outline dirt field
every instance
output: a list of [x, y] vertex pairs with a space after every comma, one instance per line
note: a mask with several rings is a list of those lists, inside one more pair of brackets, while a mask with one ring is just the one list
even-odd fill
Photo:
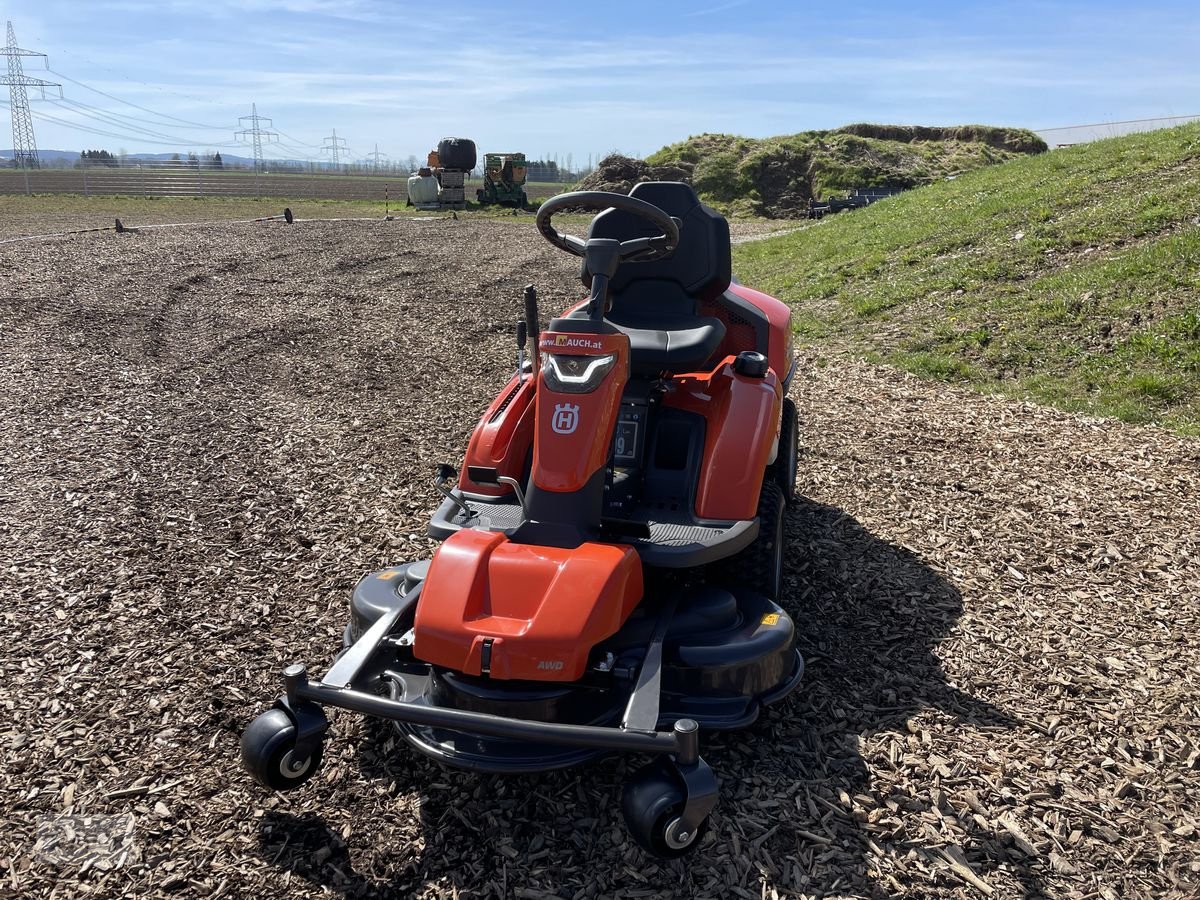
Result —
[[[256, 174], [244, 171], [221, 171], [160, 167], [132, 168], [48, 169], [30, 171], [0, 170], [0, 194], [32, 194], [127, 195], [137, 197], [277, 198], [291, 200], [370, 201], [382, 203], [386, 190], [394, 203], [404, 206], [407, 196], [407, 175], [342, 175], [315, 173], [299, 174]], [[525, 189], [531, 199], [540, 200], [569, 189], [569, 184], [530, 182]], [[476, 189], [484, 186], [481, 179], [467, 181], [467, 196], [473, 200]]]
[[[353, 715], [336, 715], [323, 771], [300, 791], [272, 796], [250, 783], [237, 762], [239, 732], [279, 691], [279, 669], [296, 659], [321, 672], [339, 644], [348, 589], [368, 569], [431, 553], [423, 526], [437, 499], [428, 481], [436, 462], [459, 462], [470, 427], [511, 366], [511, 329], [525, 282], [540, 284], [545, 315], [579, 294], [576, 264], [538, 238], [530, 224], [439, 219], [106, 233], [0, 247], [0, 614], [6, 639], [0, 654], [0, 893], [26, 896], [777, 897], [1188, 897], [1200, 894], [1200, 697], [1196, 670], [1200, 601], [1200, 445], [1153, 430], [1079, 418], [916, 381], [886, 369], [805, 363], [793, 391], [803, 416], [802, 502], [789, 518], [788, 601], [809, 666], [803, 688], [746, 732], [703, 742], [724, 787], [709, 836], [689, 862], [648, 861], [626, 836], [617, 807], [621, 780], [639, 761], [615, 758], [572, 773], [503, 779], [450, 772], [409, 753]], [[73, 865], [69, 825], [86, 836], [106, 832], [126, 853], [111, 870]]]

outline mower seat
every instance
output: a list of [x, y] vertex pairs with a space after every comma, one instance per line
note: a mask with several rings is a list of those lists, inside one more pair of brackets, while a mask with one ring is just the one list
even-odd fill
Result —
[[[653, 204], [681, 222], [679, 244], [674, 254], [665, 260], [622, 264], [610, 284], [610, 307], [605, 319], [630, 338], [632, 374], [650, 376], [666, 372], [674, 374], [694, 371], [708, 361], [724, 339], [726, 327], [720, 319], [698, 315], [699, 304], [711, 302], [728, 288], [731, 280], [731, 257], [728, 224], [718, 212], [702, 204], [690, 185], [677, 182], [647, 182], [636, 185], [629, 195]], [[656, 234], [657, 230], [646, 220], [614, 208], [597, 215], [589, 229], [588, 237], [627, 239]], [[584, 286], [591, 287], [591, 275], [585, 265], [581, 274]]]
[[[695, 371], [711, 357], [723, 340], [726, 330], [723, 322], [719, 319], [679, 313], [662, 312], [639, 315], [611, 311], [605, 320], [630, 339], [631, 363], [632, 374], [651, 377], [666, 372], [675, 374]], [[584, 319], [588, 317], [585, 308], [568, 314], [568, 319]]]

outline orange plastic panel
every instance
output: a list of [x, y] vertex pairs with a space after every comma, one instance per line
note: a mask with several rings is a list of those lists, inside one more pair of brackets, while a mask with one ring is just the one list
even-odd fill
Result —
[[536, 434], [532, 479], [540, 489], [557, 492], [572, 492], [582, 489], [592, 475], [606, 464], [622, 395], [629, 373], [629, 338], [623, 334], [607, 334], [601, 335], [547, 332], [542, 334], [539, 349], [543, 352], [593, 356], [615, 353], [617, 357], [615, 364], [598, 387], [588, 394], [554, 393], [547, 385], [544, 372], [540, 372], [537, 393]]
[[733, 370], [733, 358], [729, 357], [712, 372], [682, 375], [672, 379], [675, 389], [664, 396], [665, 405], [700, 414], [706, 419], [704, 455], [697, 488], [695, 512], [698, 517], [725, 520], [747, 520], [755, 517], [764, 471], [778, 433], [782, 401], [779, 380], [773, 369], [764, 379], [737, 375]]
[[462, 490], [495, 496], [512, 493], [508, 486], [478, 485], [471, 481], [467, 471], [470, 466], [494, 467], [502, 475], [519, 480], [523, 477], [526, 458], [533, 440], [535, 406], [533, 402], [535, 380], [532, 376], [519, 383], [514, 376], [485, 412], [470, 438], [459, 483]]
[[729, 290], [760, 309], [767, 317], [769, 322], [768, 357], [769, 365], [781, 379], [786, 377], [791, 367], [794, 355], [791, 324], [791, 310], [788, 305], [769, 295], [739, 284], [730, 285]]
[[465, 530], [453, 534], [437, 549], [422, 589], [414, 625], [414, 655], [427, 662], [468, 674], [480, 675], [485, 640], [491, 639], [490, 674], [493, 678], [573, 682], [584, 675], [592, 647], [618, 630], [643, 596], [642, 566], [636, 552], [627, 545], [587, 543], [570, 550], [510, 542], [503, 533]]

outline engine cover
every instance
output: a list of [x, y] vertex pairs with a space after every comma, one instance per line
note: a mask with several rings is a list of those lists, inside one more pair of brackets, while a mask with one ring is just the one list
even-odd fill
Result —
[[488, 675], [493, 678], [570, 682], [584, 676], [592, 647], [619, 630], [643, 595], [642, 567], [637, 553], [627, 545], [586, 542], [572, 550], [511, 542], [504, 533], [464, 529], [450, 536], [436, 551], [418, 601], [414, 625], [413, 655], [424, 661], [470, 675]]

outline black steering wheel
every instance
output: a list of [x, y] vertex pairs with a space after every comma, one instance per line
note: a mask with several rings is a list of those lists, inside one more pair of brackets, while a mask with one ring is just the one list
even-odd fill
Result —
[[657, 206], [624, 194], [599, 191], [580, 191], [558, 195], [540, 205], [535, 222], [542, 235], [553, 245], [574, 255], [582, 257], [586, 255], [587, 243], [584, 239], [558, 231], [551, 223], [553, 215], [566, 209], [603, 211], [612, 207], [647, 220], [660, 229], [662, 234], [655, 236], [630, 239], [619, 243], [619, 258], [624, 261], [647, 261], [668, 258], [675, 252], [679, 242], [679, 222]]

